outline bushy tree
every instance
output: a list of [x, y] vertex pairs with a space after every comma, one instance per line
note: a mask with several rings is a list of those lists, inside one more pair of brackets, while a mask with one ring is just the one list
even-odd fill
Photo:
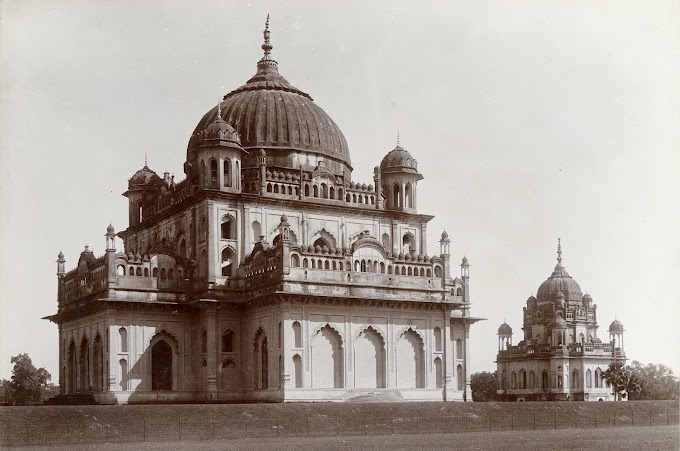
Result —
[[471, 388], [473, 401], [480, 402], [486, 402], [493, 401], [498, 399], [497, 390], [497, 371], [492, 372], [480, 372], [472, 374], [471, 379]]
[[612, 388], [618, 400], [620, 400], [630, 394], [640, 391], [640, 383], [630, 367], [621, 362], [614, 362], [609, 365], [607, 370], [602, 373], [603, 378]]
[[14, 365], [10, 382], [9, 383], [9, 397], [12, 403], [20, 405], [42, 402], [42, 396], [51, 377], [50, 373], [44, 368], [36, 368], [28, 355], [24, 353], [14, 357], [11, 357], [11, 361]]
[[630, 367], [633, 373], [639, 382], [640, 388], [640, 392], [631, 393], [629, 398], [633, 400], [667, 400], [665, 399], [678, 400], [680, 397], [680, 380], [673, 373], [672, 369], [662, 364], [649, 364], [645, 365], [638, 361], [633, 361]]

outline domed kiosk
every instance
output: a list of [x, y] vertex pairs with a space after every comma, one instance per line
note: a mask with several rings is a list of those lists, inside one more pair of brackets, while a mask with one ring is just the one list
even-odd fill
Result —
[[626, 361], [623, 345], [623, 326], [616, 320], [609, 327], [610, 340], [606, 344], [598, 337], [597, 308], [590, 294], [583, 294], [580, 286], [567, 272], [562, 263], [562, 242], [558, 238], [557, 263], [551, 275], [539, 286], [536, 296], [529, 297], [524, 308], [523, 338], [516, 346], [512, 345], [512, 329], [505, 323], [499, 327], [499, 351], [497, 357], [497, 368], [499, 392], [506, 400], [615, 400], [611, 388], [607, 387], [601, 376], [612, 361]]
[[[59, 325], [60, 386], [65, 397], [91, 393], [99, 403], [342, 401], [356, 399], [423, 401], [470, 401], [470, 326], [480, 319], [470, 316], [470, 263], [463, 257], [459, 277], [452, 277], [450, 259], [457, 253], [447, 233], [441, 235], [439, 256], [428, 253], [427, 226], [433, 216], [417, 212], [417, 182], [423, 180], [414, 157], [399, 145], [387, 154], [376, 149], [373, 180], [353, 181], [349, 147], [339, 127], [307, 94], [283, 78], [272, 56], [271, 32], [266, 22], [262, 57], [252, 78], [227, 94], [198, 121], [186, 147], [185, 179], [178, 182], [166, 171], [162, 178], [146, 164], [128, 180], [129, 228], [117, 233], [111, 224], [106, 229], [105, 255], [97, 258], [91, 250], [81, 254], [79, 268], [66, 272], [64, 253], [58, 254], [58, 312], [48, 318]], [[123, 250], [115, 249], [122, 238]]]

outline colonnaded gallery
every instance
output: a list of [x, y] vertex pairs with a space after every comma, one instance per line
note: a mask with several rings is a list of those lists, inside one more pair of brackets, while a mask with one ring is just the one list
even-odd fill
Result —
[[529, 297], [523, 310], [523, 339], [516, 345], [512, 344], [512, 328], [505, 322], [498, 328], [498, 349], [497, 362], [498, 392], [507, 400], [531, 401], [538, 400], [572, 400], [599, 401], [616, 400], [612, 388], [602, 379], [602, 374], [612, 362], [619, 361], [625, 363], [626, 358], [623, 343], [624, 324], [615, 319], [609, 326], [607, 343], [598, 337], [597, 308], [590, 294], [583, 294], [579, 285], [567, 272], [562, 263], [561, 244], [558, 239], [557, 263], [550, 277], [539, 286], [536, 296]]
[[[418, 182], [423, 179], [413, 155], [399, 146], [383, 155], [369, 183], [353, 181], [348, 143], [334, 121], [306, 94], [282, 77], [272, 56], [268, 24], [256, 73], [246, 84], [226, 94], [221, 102], [202, 117], [189, 140], [184, 167], [186, 178], [178, 183], [166, 172], [162, 177], [145, 165], [128, 180], [129, 228], [117, 233], [109, 224], [104, 255], [98, 257], [86, 246], [73, 270], [67, 272], [63, 253], [58, 257], [58, 313], [47, 318], [59, 325], [60, 384], [63, 396], [89, 396], [101, 403], [172, 401], [337, 401], [354, 399], [471, 401], [469, 326], [479, 319], [470, 316], [469, 263], [462, 257], [459, 277], [452, 275], [450, 241], [446, 232], [441, 234], [439, 255], [427, 255], [427, 224], [434, 216], [418, 213]], [[115, 248], [116, 236], [123, 240], [124, 252]]]

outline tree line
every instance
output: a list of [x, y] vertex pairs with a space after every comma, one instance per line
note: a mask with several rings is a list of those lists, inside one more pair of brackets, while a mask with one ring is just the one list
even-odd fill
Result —
[[26, 405], [37, 404], [59, 393], [59, 387], [51, 383], [51, 374], [44, 368], [36, 368], [27, 353], [11, 357], [11, 363], [14, 364], [10, 380], [4, 379], [0, 381], [0, 404], [5, 405]]
[[[603, 378], [612, 388], [612, 392], [617, 394], [619, 400], [627, 397], [630, 400], [680, 400], [680, 380], [674, 374], [672, 369], [662, 364], [654, 364], [650, 363], [646, 365], [638, 361], [634, 361], [629, 365], [619, 362], [612, 363], [602, 374]], [[471, 375], [471, 386], [473, 401], [483, 402], [500, 401], [501, 397], [497, 392], [497, 371], [492, 372], [478, 372]]]

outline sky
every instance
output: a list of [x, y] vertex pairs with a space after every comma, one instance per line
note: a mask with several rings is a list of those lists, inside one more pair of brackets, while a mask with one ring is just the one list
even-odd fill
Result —
[[680, 274], [680, 127], [680, 7], [677, 1], [640, 2], [611, 0], [575, 1], [295, 1], [172, 1], [0, 0], [0, 293], [0, 379], [11, 376], [10, 356], [26, 352], [57, 379], [58, 326], [40, 318], [57, 312], [56, 257], [62, 249], [70, 271], [86, 243], [100, 256], [104, 251], [106, 226], [111, 222], [118, 231], [127, 228], [126, 180], [147, 161], [158, 174], [166, 170], [182, 180], [187, 141], [200, 118], [226, 93], [244, 84], [256, 71], [266, 14], [271, 14], [273, 54], [284, 77], [311, 96], [337, 123], [348, 140], [356, 182], [372, 183], [372, 168], [399, 142], [417, 159], [424, 178], [418, 185], [418, 212], [435, 215], [428, 228], [428, 254], [439, 253], [438, 238], [444, 228], [449, 233], [454, 271], [464, 255], [470, 259], [472, 315], [488, 319], [471, 327], [472, 371], [494, 371], [498, 326], [506, 320], [521, 340], [522, 307], [555, 267], [557, 238], [561, 238], [565, 268], [598, 305], [599, 336], [607, 341], [607, 327], [616, 318], [624, 324], [627, 357], [645, 363], [664, 363], [680, 373], [677, 281]]

